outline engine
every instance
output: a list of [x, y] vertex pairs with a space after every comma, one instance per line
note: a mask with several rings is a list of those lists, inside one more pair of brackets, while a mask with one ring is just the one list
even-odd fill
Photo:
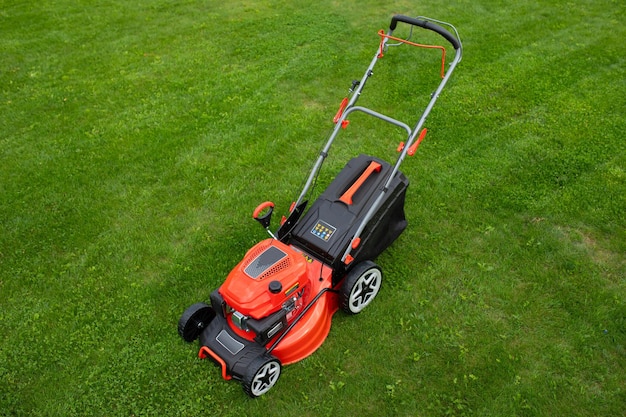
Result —
[[214, 310], [228, 318], [232, 325], [248, 336], [262, 344], [266, 343], [283, 330], [302, 307], [308, 282], [307, 267], [307, 259], [291, 247], [273, 239], [267, 239], [257, 244], [247, 252], [243, 259], [231, 272], [220, 288], [211, 295]]

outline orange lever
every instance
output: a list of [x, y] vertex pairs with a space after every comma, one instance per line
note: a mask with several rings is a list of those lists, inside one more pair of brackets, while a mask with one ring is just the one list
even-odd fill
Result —
[[337, 112], [333, 119], [333, 123], [337, 123], [341, 117], [343, 113], [343, 112], [348, 104], [349, 101], [347, 97], [343, 99]]
[[369, 177], [369, 176], [375, 172], [380, 172], [382, 167], [381, 164], [374, 161], [373, 160], [366, 169], [361, 175], [345, 193], [341, 196], [339, 200], [347, 205], [351, 205], [354, 201], [352, 199], [354, 195]]
[[413, 156], [421, 142], [424, 138], [426, 136], [427, 130], [425, 127], [420, 133], [420, 134], [417, 141], [408, 149], [407, 153], [409, 156]]

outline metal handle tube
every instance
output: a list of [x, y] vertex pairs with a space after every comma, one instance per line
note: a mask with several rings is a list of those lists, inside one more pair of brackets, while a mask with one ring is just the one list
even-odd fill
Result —
[[[339, 132], [345, 119], [358, 99], [369, 78], [373, 73], [373, 69], [379, 58], [378, 51], [374, 56], [357, 87], [354, 91], [343, 113], [337, 121], [335, 126], [317, 160], [307, 180], [303, 189], [298, 198], [294, 207], [298, 206], [304, 199], [324, 161], [332, 144]], [[382, 41], [386, 43], [386, 39]]]
[[385, 115], [377, 112], [368, 108], [360, 106], [355, 106], [345, 111], [349, 114], [356, 111], [359, 111], [375, 117], [402, 128], [406, 130], [408, 135], [411, 135], [412, 131], [410, 127], [406, 124], [402, 122]]
[[462, 55], [462, 47], [456, 50], [455, 56], [445, 76], [440, 83], [415, 127], [411, 132], [408, 139], [393, 168], [380, 194], [366, 214], [354, 235], [342, 257], [342, 262], [345, 262], [352, 249], [353, 243], [358, 239], [370, 220], [376, 212], [382, 203], [383, 198], [398, 171], [401, 164], [405, 158], [408, 151], [421, 129], [427, 117], [434, 106], [441, 92], [445, 86], [453, 72], [456, 66], [460, 62]]

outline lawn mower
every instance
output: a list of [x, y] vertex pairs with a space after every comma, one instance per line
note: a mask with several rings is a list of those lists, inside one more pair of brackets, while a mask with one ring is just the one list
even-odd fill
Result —
[[[270, 229], [274, 203], [265, 201], [253, 211], [253, 216], [267, 231], [271, 237], [261, 241], [251, 248], [229, 274], [221, 286], [210, 293], [209, 302], [195, 303], [183, 312], [178, 324], [178, 333], [187, 342], [200, 341], [199, 357], [212, 359], [220, 368], [223, 379], [240, 381], [245, 392], [252, 397], [262, 396], [277, 383], [283, 366], [299, 361], [312, 354], [325, 340], [330, 330], [332, 316], [340, 309], [349, 315], [358, 314], [371, 303], [381, 288], [383, 273], [373, 260], [396, 240], [407, 226], [404, 210], [405, 196], [409, 181], [399, 168], [405, 157], [413, 155], [427, 132], [421, 127], [462, 56], [462, 45], [457, 31], [451, 24], [428, 18], [397, 15], [392, 18], [389, 30], [379, 32], [381, 39], [375, 55], [360, 81], [354, 81], [348, 97], [344, 98], [333, 120], [335, 125], [312, 169], [298, 198], [292, 203], [288, 215], [283, 217], [275, 234]], [[440, 49], [442, 53], [441, 80], [414, 129], [400, 121], [356, 104], [377, 62], [388, 50], [389, 45], [406, 45]], [[404, 130], [407, 136], [398, 148], [399, 155], [394, 165], [376, 157], [362, 154], [351, 159], [307, 210], [309, 193], [336, 137], [348, 124], [347, 116], [355, 112], [361, 112], [382, 120]], [[424, 45], [410, 41], [414, 27], [435, 32], [451, 44], [454, 50], [454, 57], [446, 72], [444, 67], [446, 49], [442, 46]], [[411, 34], [404, 39], [392, 36], [398, 23], [409, 25]]]

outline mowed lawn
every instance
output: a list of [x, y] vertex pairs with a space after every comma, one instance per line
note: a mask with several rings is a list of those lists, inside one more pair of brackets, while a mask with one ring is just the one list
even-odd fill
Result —
[[[619, 0], [541, 1], [297, 1], [22, 1], [0, 1], [0, 416], [626, 416], [626, 57], [626, 3]], [[354, 79], [359, 80], [377, 49], [379, 29], [386, 29], [394, 13], [428, 16], [453, 23], [461, 35], [465, 55], [426, 123], [430, 131], [414, 157], [407, 159], [401, 169], [411, 181], [406, 201], [407, 230], [377, 261], [384, 273], [384, 285], [376, 301], [357, 317], [336, 313], [330, 335], [319, 350], [301, 362], [285, 367], [277, 386], [260, 399], [250, 400], [235, 381], [222, 381], [218, 367], [197, 358], [197, 344], [185, 344], [176, 332], [177, 321], [186, 307], [207, 298], [251, 246], [268, 235], [249, 216], [260, 201], [273, 200], [279, 213], [287, 213], [332, 126], [332, 118]], [[360, 103], [414, 125], [438, 80], [438, 52], [408, 47], [390, 48], [365, 90]], [[365, 152], [393, 160], [402, 131], [356, 113], [331, 152], [319, 182], [326, 185], [349, 158]], [[446, 42], [422, 30], [414, 30], [413, 41]]]

